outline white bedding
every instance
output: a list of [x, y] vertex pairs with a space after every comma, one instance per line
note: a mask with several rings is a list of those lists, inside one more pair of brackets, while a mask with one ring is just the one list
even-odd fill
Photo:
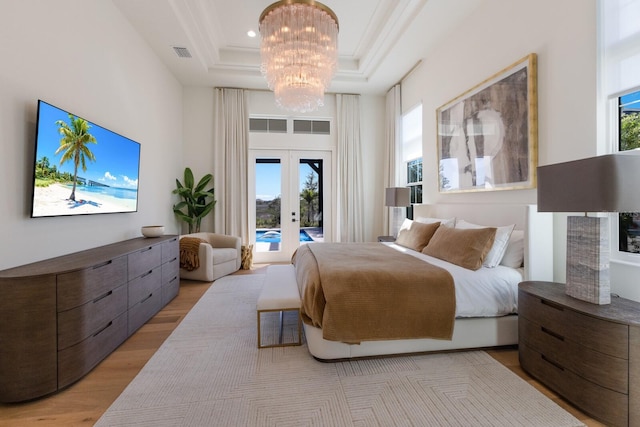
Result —
[[482, 267], [475, 271], [469, 270], [450, 263], [412, 250], [392, 243], [383, 243], [390, 247], [445, 269], [453, 276], [455, 286], [456, 306], [456, 317], [494, 317], [517, 313], [517, 291], [518, 285], [523, 279], [523, 269], [515, 269], [500, 265], [493, 268]]

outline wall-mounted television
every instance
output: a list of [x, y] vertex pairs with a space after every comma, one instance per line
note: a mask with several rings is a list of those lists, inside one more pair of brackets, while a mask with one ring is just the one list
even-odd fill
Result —
[[140, 144], [134, 141], [39, 99], [38, 107], [31, 217], [44, 217], [112, 213], [136, 212], [138, 204], [138, 183], [140, 156]]

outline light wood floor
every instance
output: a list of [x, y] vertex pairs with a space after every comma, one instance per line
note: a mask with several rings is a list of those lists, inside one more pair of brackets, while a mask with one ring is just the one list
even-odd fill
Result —
[[[181, 284], [179, 295], [86, 376], [68, 388], [56, 394], [30, 402], [18, 404], [0, 404], [0, 426], [92, 426], [132, 380], [210, 286], [210, 284], [184, 280]], [[600, 426], [604, 425], [589, 418], [527, 375], [519, 366], [517, 349], [487, 351], [490, 355], [531, 384], [588, 426]], [[240, 271], [235, 274], [250, 274], [263, 272], [264, 266], [257, 265], [250, 271]]]

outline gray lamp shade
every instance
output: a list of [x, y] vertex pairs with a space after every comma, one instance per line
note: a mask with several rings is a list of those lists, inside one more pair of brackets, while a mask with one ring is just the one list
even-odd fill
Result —
[[640, 182], [640, 150], [632, 150], [546, 166], [537, 167], [537, 193], [538, 197], [537, 204], [539, 212], [629, 212], [640, 211], [640, 192], [637, 187]]
[[393, 187], [391, 188], [386, 188], [385, 197], [385, 206], [396, 207], [405, 207], [410, 206], [410, 189], [406, 187]]

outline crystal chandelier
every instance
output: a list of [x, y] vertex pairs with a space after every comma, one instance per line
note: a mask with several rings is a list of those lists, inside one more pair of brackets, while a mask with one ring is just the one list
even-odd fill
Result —
[[311, 112], [324, 105], [324, 93], [329, 85], [337, 67], [337, 50], [338, 20], [334, 12], [323, 4], [313, 0], [281, 0], [267, 7], [260, 16], [261, 52], [261, 71], [267, 80], [269, 89], [274, 91], [277, 105], [287, 110], [298, 112]]

